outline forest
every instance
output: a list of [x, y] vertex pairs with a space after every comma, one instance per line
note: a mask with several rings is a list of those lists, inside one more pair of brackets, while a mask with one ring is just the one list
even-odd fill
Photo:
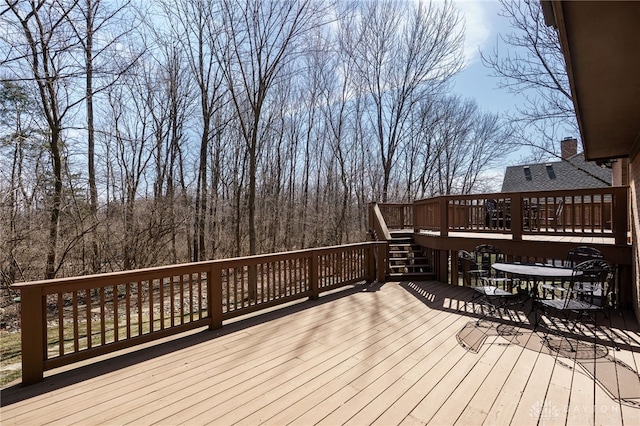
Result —
[[367, 203], [409, 201], [438, 195], [477, 192], [493, 189], [486, 171], [505, 158], [510, 132], [498, 115], [482, 111], [474, 101], [451, 93], [452, 79], [464, 68], [464, 21], [453, 2], [256, 0], [2, 0], [0, 7], [0, 261], [3, 288], [15, 282], [98, 273], [363, 241], [367, 234]]

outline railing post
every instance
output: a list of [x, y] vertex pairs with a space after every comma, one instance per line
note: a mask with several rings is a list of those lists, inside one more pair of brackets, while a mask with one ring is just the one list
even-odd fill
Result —
[[222, 283], [222, 270], [221, 263], [217, 262], [212, 262], [208, 273], [207, 286], [207, 291], [208, 307], [210, 320], [209, 329], [212, 330], [222, 328], [223, 324], [222, 291], [223, 286]]
[[46, 314], [45, 309], [44, 297], [42, 293], [42, 287], [38, 286], [28, 287], [30, 286], [20, 287], [21, 295], [20, 304], [22, 355], [22, 385], [28, 385], [42, 381], [44, 372], [46, 328], [45, 323]]
[[511, 195], [510, 210], [511, 210], [510, 215], [511, 215], [510, 224], [513, 241], [522, 241], [523, 229], [524, 225], [522, 203], [522, 198], [520, 193], [514, 193]]
[[441, 196], [439, 200], [440, 214], [440, 237], [444, 237], [448, 236], [448, 229], [449, 225], [448, 216], [448, 200], [446, 196]]
[[627, 187], [613, 187], [613, 195], [614, 199], [612, 203], [613, 214], [612, 221], [613, 221], [612, 226], [616, 245], [627, 245], [628, 217], [628, 191]]
[[311, 251], [310, 265], [310, 269], [309, 273], [311, 294], [310, 299], [315, 300], [319, 298], [319, 271], [319, 252], [315, 250]]
[[388, 258], [389, 244], [386, 242], [380, 242], [376, 244], [376, 281], [380, 283], [385, 283], [386, 274], [388, 263]]
[[367, 283], [375, 281], [376, 275], [376, 268], [375, 257], [376, 243], [374, 242], [370, 242], [365, 251], [366, 255], [366, 259], [365, 259], [367, 271], [366, 278]]

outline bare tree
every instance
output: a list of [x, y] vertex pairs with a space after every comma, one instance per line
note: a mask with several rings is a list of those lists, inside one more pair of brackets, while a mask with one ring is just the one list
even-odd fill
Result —
[[[577, 125], [565, 63], [557, 33], [555, 29], [545, 24], [540, 0], [500, 0], [502, 7], [501, 15], [508, 19], [514, 31], [500, 36], [500, 40], [507, 45], [507, 52], [500, 51], [498, 46], [490, 53], [481, 53], [483, 64], [492, 69], [494, 74], [498, 79], [498, 86], [507, 89], [512, 93], [524, 96], [525, 102], [516, 112], [508, 117], [519, 132], [518, 143], [542, 152], [543, 156], [556, 155], [557, 151], [558, 131], [570, 131], [577, 134]], [[531, 138], [529, 129], [535, 130], [535, 139]]]
[[439, 4], [434, 3], [411, 5], [395, 2], [363, 2], [356, 38], [352, 38], [349, 48], [356, 59], [356, 65], [365, 89], [373, 104], [367, 119], [378, 146], [381, 169], [383, 173], [382, 200], [387, 202], [391, 175], [396, 159], [397, 152], [408, 137], [410, 111], [429, 95], [438, 92], [462, 66], [461, 52], [463, 35], [460, 29], [458, 13], [450, 2]]
[[437, 104], [438, 117], [428, 136], [435, 139], [435, 144], [438, 148], [433, 154], [431, 161], [435, 163], [434, 173], [430, 178], [430, 183], [425, 182], [421, 184], [431, 188], [429, 196], [463, 193], [469, 193], [475, 190], [487, 188], [486, 173], [510, 152], [510, 133], [505, 130], [497, 115], [481, 112], [474, 100], [463, 100], [458, 97], [453, 96], [445, 98]]
[[[24, 279], [22, 262], [26, 259], [25, 253], [34, 238], [30, 233], [32, 228], [34, 200], [42, 196], [35, 172], [39, 167], [44, 136], [35, 120], [38, 115], [36, 102], [23, 85], [3, 79], [0, 83], [0, 154], [0, 205], [1, 209], [0, 222], [4, 232], [0, 233], [0, 268], [3, 272], [0, 281], [4, 290], [18, 278]], [[34, 267], [28, 262], [24, 262], [28, 268]]]
[[49, 239], [47, 251], [45, 278], [54, 278], [56, 271], [60, 213], [62, 205], [63, 179], [63, 150], [65, 122], [70, 111], [83, 100], [83, 96], [74, 94], [70, 88], [70, 80], [73, 76], [71, 52], [76, 48], [77, 41], [70, 34], [67, 17], [78, 4], [78, 0], [49, 2], [44, 0], [24, 2], [4, 0], [14, 20], [4, 20], [9, 30], [4, 42], [11, 45], [8, 62], [10, 66], [23, 64], [28, 67], [30, 74], [29, 82], [36, 86], [39, 96], [39, 103], [46, 120], [48, 129], [48, 146], [51, 159], [53, 175], [53, 184], [51, 199], [49, 225]]
[[270, 91], [286, 66], [300, 54], [302, 36], [316, 25], [326, 7], [320, 2], [305, 0], [286, 2], [268, 0], [260, 2], [249, 0], [223, 0], [221, 11], [224, 31], [228, 39], [220, 44], [216, 54], [229, 88], [232, 103], [235, 109], [242, 138], [245, 142], [248, 156], [248, 193], [247, 197], [249, 238], [249, 254], [256, 254], [256, 175], [258, 168], [258, 160], [261, 147], [260, 135], [263, 130], [264, 112], [268, 102]]
[[[84, 55], [84, 63], [83, 67], [86, 111], [87, 157], [87, 169], [89, 192], [89, 205], [91, 217], [91, 241], [90, 272], [97, 272], [100, 267], [100, 260], [97, 230], [98, 220], [98, 192], [96, 180], [95, 154], [95, 136], [96, 132], [94, 111], [95, 95], [102, 91], [120, 76], [132, 64], [122, 64], [125, 68], [114, 67], [111, 55], [113, 46], [120, 42], [124, 34], [136, 27], [131, 21], [126, 27], [120, 26], [116, 32], [111, 31], [118, 19], [126, 10], [130, 2], [126, 1], [120, 4], [110, 2], [106, 5], [100, 0], [82, 0], [66, 18], [70, 27], [75, 35]], [[109, 76], [107, 80], [95, 87], [95, 80]]]
[[[214, 117], [225, 104], [225, 98], [221, 68], [221, 64], [216, 61], [215, 50], [219, 44], [221, 28], [219, 20], [219, 2], [202, 0], [163, 1], [162, 6], [171, 26], [171, 36], [182, 48], [188, 62], [191, 74], [198, 88], [199, 104], [199, 114], [202, 122], [201, 126], [195, 200], [192, 251], [192, 261], [207, 259], [206, 246], [206, 216], [209, 199], [208, 184], [208, 152], [211, 141], [221, 129], [213, 126], [223, 126], [224, 123], [214, 121]], [[216, 163], [211, 167], [218, 167]]]

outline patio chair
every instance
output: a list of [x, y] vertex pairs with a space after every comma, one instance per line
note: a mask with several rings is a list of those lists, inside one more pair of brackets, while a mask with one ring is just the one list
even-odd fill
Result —
[[477, 325], [484, 319], [495, 312], [501, 310], [510, 317], [512, 317], [506, 308], [521, 302], [519, 293], [512, 293], [512, 280], [502, 275], [498, 275], [490, 266], [497, 261], [504, 261], [504, 257], [498, 249], [490, 245], [483, 245], [476, 247], [473, 254], [463, 250], [458, 253], [463, 273], [463, 280], [465, 284], [472, 287], [475, 293], [470, 302], [472, 302], [480, 297], [489, 308], [488, 312], [484, 313], [477, 321]]
[[474, 256], [469, 252], [465, 250], [458, 251], [459, 266], [459, 270], [462, 274], [464, 286], [473, 287], [480, 285], [480, 277], [487, 276], [490, 271], [483, 269], [478, 265]]
[[511, 217], [510, 210], [510, 203], [504, 200], [486, 199], [485, 202], [485, 227], [493, 229], [500, 228], [510, 228]]
[[489, 285], [499, 287], [505, 290], [511, 290], [512, 288], [513, 280], [506, 277], [503, 273], [499, 273], [491, 268], [492, 263], [505, 262], [505, 257], [497, 247], [489, 244], [484, 244], [476, 247], [471, 255], [475, 263], [478, 267], [477, 275], [483, 286]]
[[[535, 328], [542, 325], [548, 332], [556, 332], [566, 339], [573, 352], [575, 349], [568, 336], [576, 336], [586, 323], [593, 323], [593, 334], [596, 339], [598, 331], [609, 339], [616, 350], [620, 350], [610, 335], [598, 325], [597, 320], [598, 313], [603, 313], [607, 305], [610, 285], [613, 277], [613, 267], [607, 262], [600, 259], [590, 259], [575, 266], [567, 289], [563, 291], [563, 297], [551, 299], [539, 299], [536, 303]], [[550, 323], [544, 325], [540, 320], [543, 315]]]
[[567, 258], [565, 262], [565, 267], [569, 267], [572, 268], [581, 263], [588, 260], [597, 259], [603, 259], [604, 257], [602, 253], [597, 249], [592, 247], [586, 246], [579, 246], [568, 251]]
[[[593, 247], [585, 246], [580, 246], [569, 250], [566, 259], [562, 265], [566, 268], [573, 268], [577, 265], [588, 260], [596, 259], [597, 260], [602, 260], [603, 256], [601, 252]], [[543, 297], [548, 297], [549, 294], [553, 298], [557, 293], [566, 291], [568, 286], [568, 282], [562, 282], [558, 284], [554, 282], [550, 283], [545, 283], [541, 286], [543, 293]]]
[[538, 207], [536, 203], [532, 203], [526, 198], [523, 203], [524, 228], [528, 230], [533, 230], [538, 228]]

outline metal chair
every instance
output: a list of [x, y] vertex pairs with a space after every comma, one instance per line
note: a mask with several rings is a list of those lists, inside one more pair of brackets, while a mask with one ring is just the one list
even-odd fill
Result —
[[581, 263], [588, 260], [597, 259], [603, 259], [604, 257], [600, 251], [592, 247], [586, 246], [580, 246], [573, 249], [569, 250], [565, 264], [564, 262], [565, 267], [572, 268]]
[[499, 273], [492, 269], [491, 264], [505, 261], [505, 257], [497, 247], [489, 244], [484, 244], [476, 247], [471, 255], [474, 259], [475, 263], [478, 267], [478, 271], [482, 271], [482, 273], [478, 272], [478, 278], [483, 282], [482, 285], [492, 285], [509, 291], [512, 289], [513, 279], [507, 278], [504, 274]]
[[[580, 246], [569, 250], [566, 259], [563, 264], [564, 268], [573, 268], [577, 265], [588, 260], [601, 260], [604, 258], [602, 253], [597, 249], [587, 246]], [[558, 284], [554, 282], [549, 283], [544, 283], [540, 286], [543, 292], [543, 297], [548, 297], [550, 294], [553, 299], [559, 291], [561, 293], [567, 290], [568, 282], [562, 282]]]
[[[592, 323], [594, 328], [593, 334], [595, 339], [598, 331], [610, 339], [615, 349], [620, 350], [612, 337], [597, 324], [597, 314], [603, 312], [606, 306], [609, 295], [610, 284], [613, 278], [613, 267], [607, 262], [600, 259], [591, 259], [574, 266], [571, 279], [563, 297], [551, 299], [539, 299], [536, 303], [535, 328], [543, 325], [548, 332], [557, 332], [567, 340], [572, 351], [576, 351], [568, 336], [577, 336], [584, 323]], [[543, 315], [550, 323], [544, 325], [540, 320]], [[599, 299], [601, 303], [595, 303], [595, 298]]]
[[459, 270], [462, 274], [464, 286], [474, 287], [480, 284], [480, 278], [488, 275], [490, 271], [483, 269], [478, 265], [474, 256], [469, 252], [465, 250], [458, 251], [459, 266]]
[[497, 274], [492, 270], [491, 265], [496, 262], [504, 261], [504, 257], [498, 249], [490, 245], [483, 245], [476, 247], [473, 253], [462, 250], [458, 254], [462, 267], [464, 285], [471, 286], [475, 293], [470, 302], [482, 297], [484, 303], [489, 307], [488, 312], [484, 313], [477, 321], [477, 325], [484, 319], [495, 312], [501, 310], [511, 318], [507, 308], [521, 302], [519, 293], [512, 293], [512, 286], [513, 280]]

